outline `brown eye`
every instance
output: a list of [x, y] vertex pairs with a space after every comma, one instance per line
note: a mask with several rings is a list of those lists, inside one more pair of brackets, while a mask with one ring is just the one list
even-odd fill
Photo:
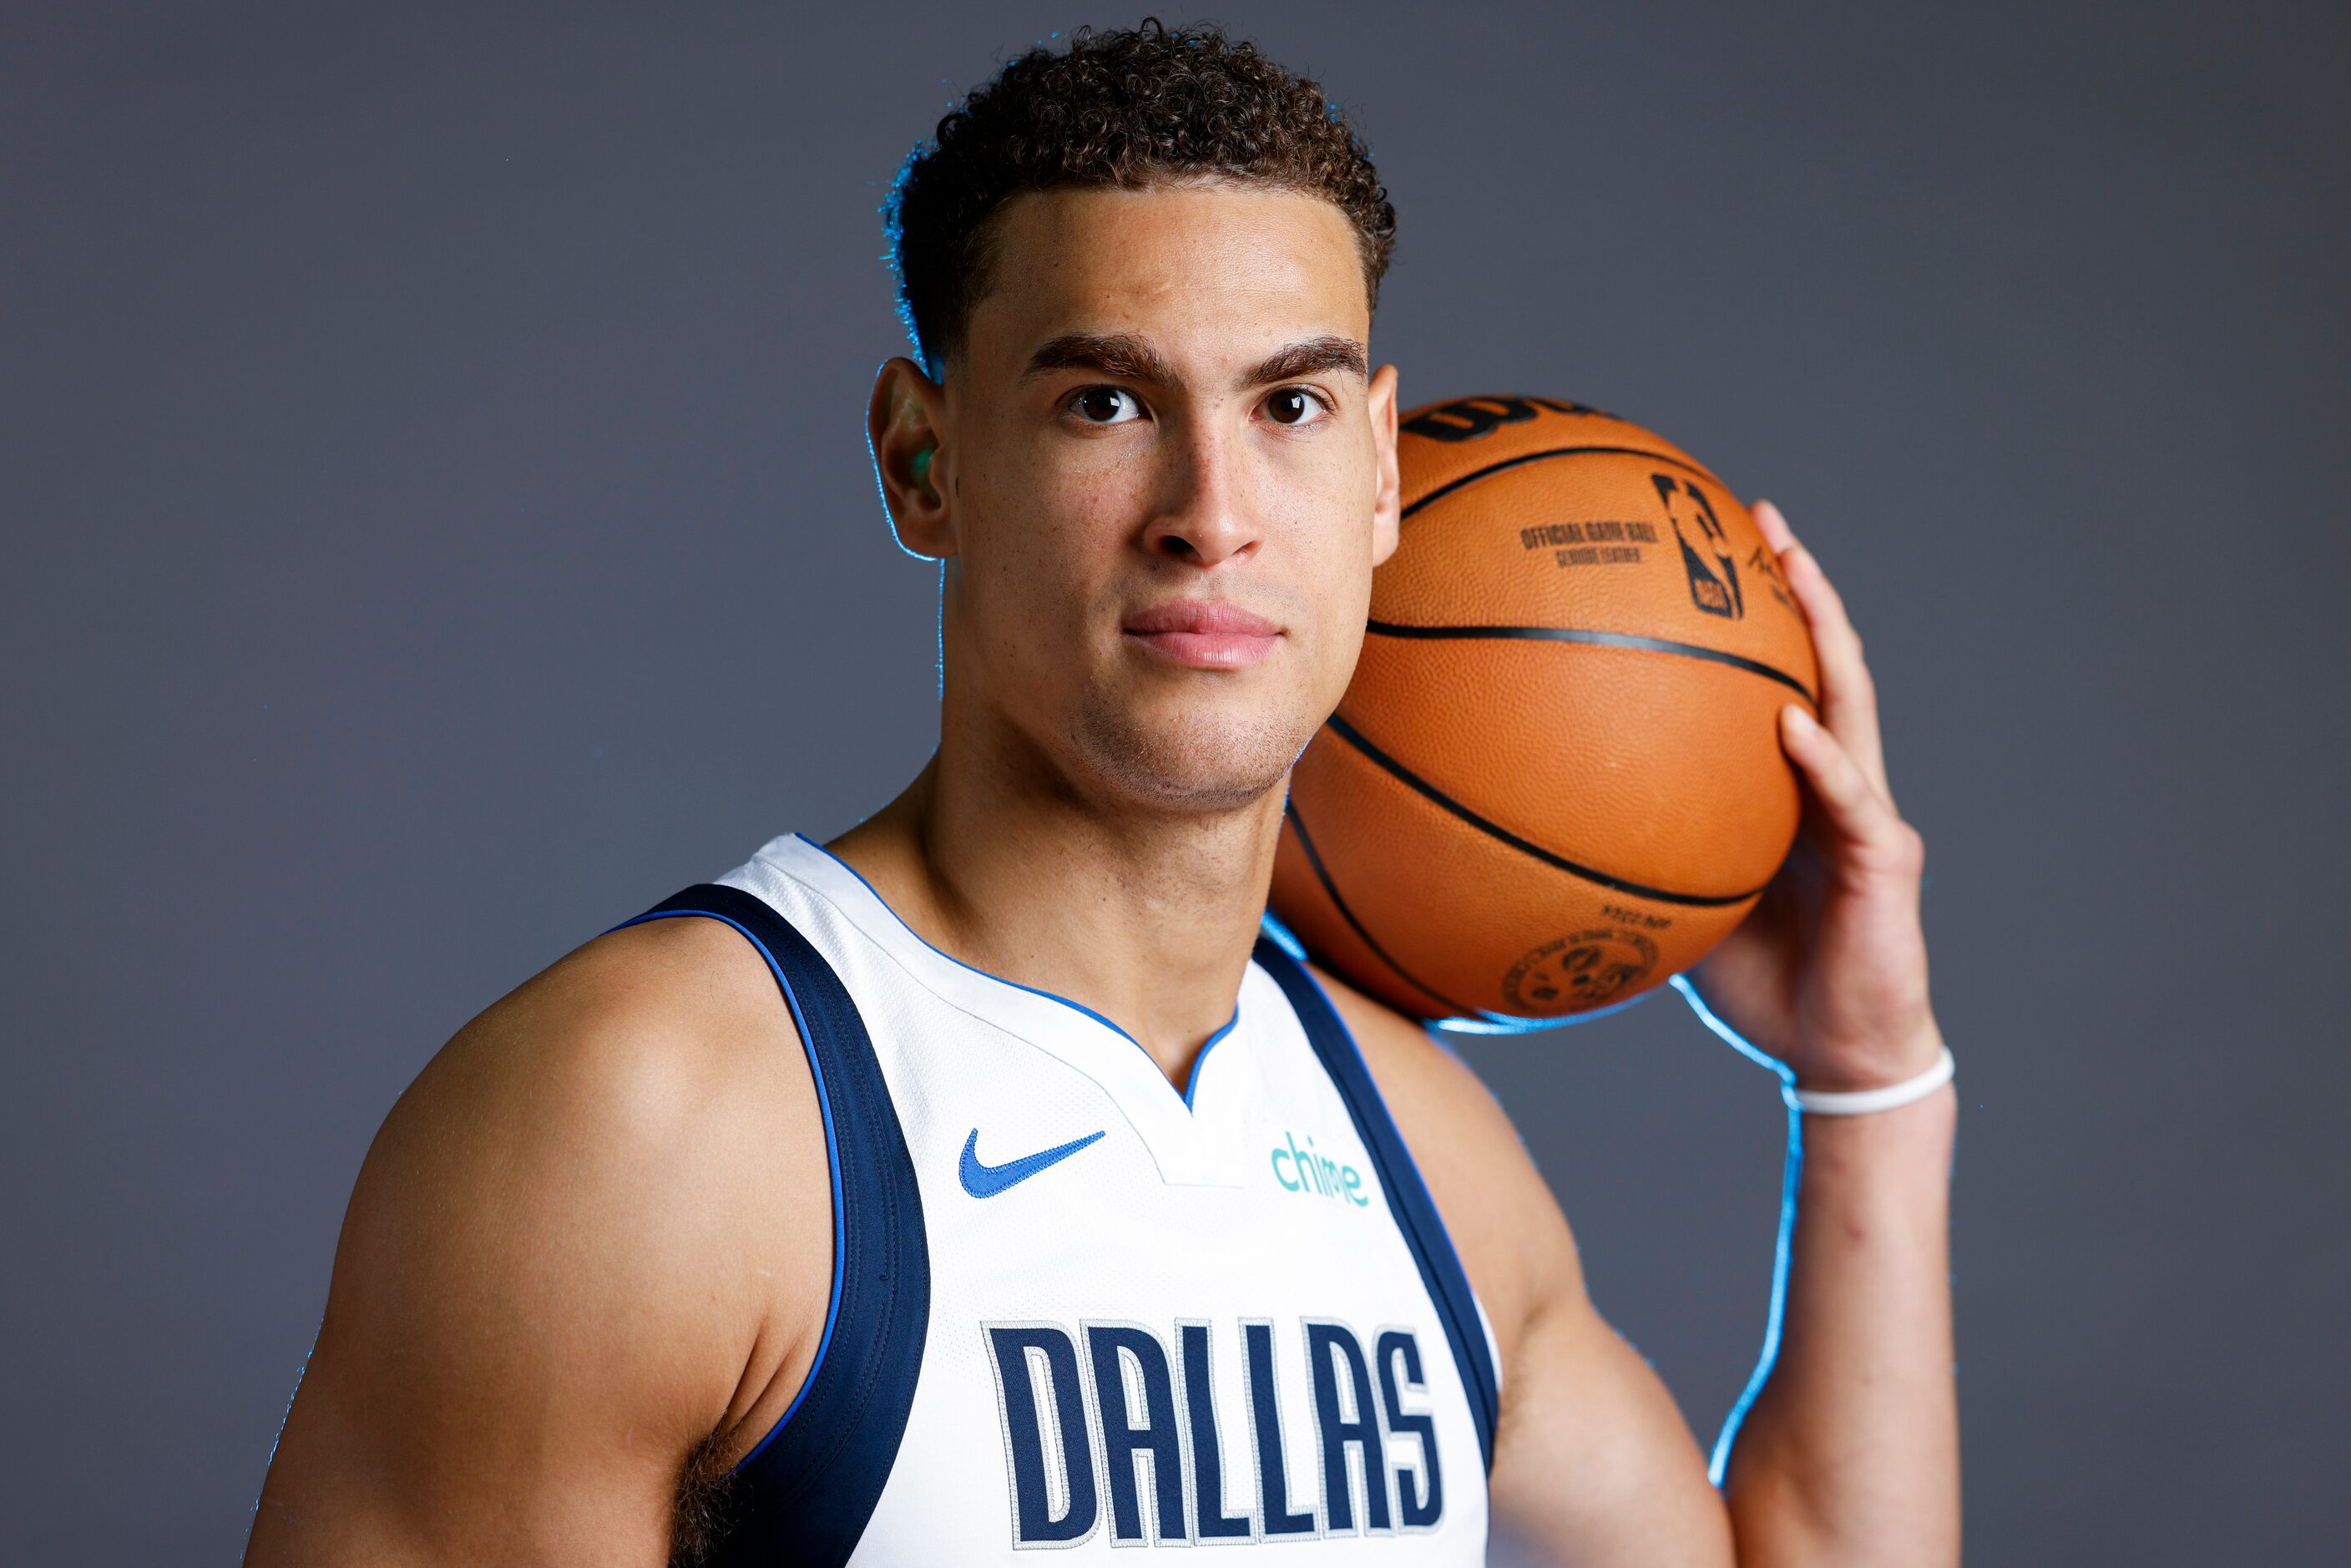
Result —
[[1139, 402], [1131, 392], [1120, 388], [1103, 386], [1083, 389], [1072, 401], [1071, 407], [1090, 423], [1107, 424], [1128, 423], [1141, 415]]
[[1270, 396], [1267, 405], [1268, 413], [1275, 423], [1289, 425], [1307, 423], [1321, 411], [1320, 402], [1313, 394], [1301, 389], [1291, 388], [1279, 391]]

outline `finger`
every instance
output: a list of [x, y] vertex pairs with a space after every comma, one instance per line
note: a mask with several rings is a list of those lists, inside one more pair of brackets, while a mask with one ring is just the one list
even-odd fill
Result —
[[1758, 499], [1750, 510], [1775, 557], [1796, 546], [1797, 540], [1782, 512], [1770, 500]]
[[1881, 794], [1892, 800], [1873, 679], [1867, 666], [1861, 640], [1852, 625], [1840, 595], [1811, 552], [1799, 543], [1782, 559], [1782, 571], [1810, 622], [1821, 673], [1821, 718]]
[[1917, 837], [1834, 736], [1797, 704], [1786, 704], [1781, 710], [1782, 747], [1802, 773], [1831, 833], [1844, 843], [1831, 858], [1834, 862], [1880, 871], [1915, 871], [1920, 852]]

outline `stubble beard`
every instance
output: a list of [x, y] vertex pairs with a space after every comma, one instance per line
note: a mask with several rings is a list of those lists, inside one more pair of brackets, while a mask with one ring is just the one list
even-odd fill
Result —
[[1202, 709], [1180, 710], [1175, 718], [1140, 713], [1101, 694], [1092, 694], [1074, 717], [1072, 740], [1105, 781], [1119, 792], [1164, 810], [1186, 813], [1218, 813], [1241, 809], [1281, 788], [1293, 763], [1313, 734], [1316, 725], [1287, 713], [1235, 716]]

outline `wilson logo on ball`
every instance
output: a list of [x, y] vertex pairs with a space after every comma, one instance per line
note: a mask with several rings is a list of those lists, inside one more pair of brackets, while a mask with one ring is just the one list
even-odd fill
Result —
[[1547, 398], [1506, 396], [1463, 399], [1432, 407], [1403, 422], [1400, 428], [1406, 433], [1453, 444], [1486, 437], [1502, 426], [1534, 420], [1540, 408], [1562, 414], [1594, 414], [1600, 412], [1587, 406]]

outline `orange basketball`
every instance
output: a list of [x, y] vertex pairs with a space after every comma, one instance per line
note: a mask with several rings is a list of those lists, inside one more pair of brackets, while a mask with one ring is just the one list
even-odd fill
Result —
[[1715, 475], [1668, 442], [1604, 413], [1549, 398], [1492, 395], [1424, 407], [1401, 421], [1403, 518], [1400, 549], [1375, 574], [1366, 640], [1350, 690], [1295, 766], [1272, 886], [1272, 909], [1313, 955], [1368, 991], [1418, 1017], [1502, 1020], [1557, 1019], [1625, 1001], [1694, 963], [1742, 918], [1789, 851], [1800, 815], [1799, 784], [1777, 741], [1777, 709], [1792, 699], [1816, 711], [1817, 668], [1806, 624], [1756, 523]]

